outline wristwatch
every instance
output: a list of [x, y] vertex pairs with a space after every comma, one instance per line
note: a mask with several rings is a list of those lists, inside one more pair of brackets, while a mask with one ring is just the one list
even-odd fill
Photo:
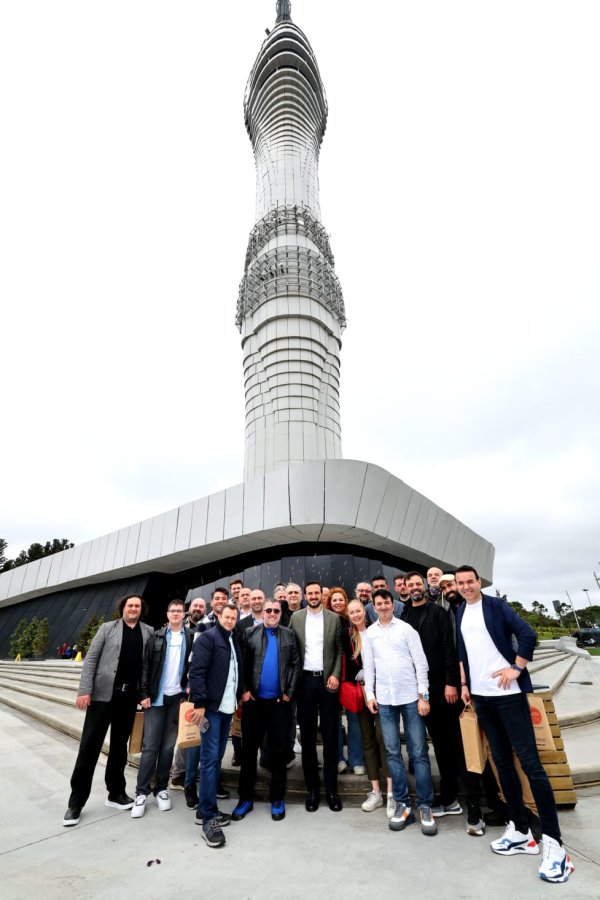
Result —
[[423, 692], [425, 693], [421, 694], [421, 699], [426, 702], [429, 702], [429, 693], [427, 692]]

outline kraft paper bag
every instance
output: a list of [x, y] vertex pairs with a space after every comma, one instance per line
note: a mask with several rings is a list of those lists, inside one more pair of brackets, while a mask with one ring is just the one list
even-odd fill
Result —
[[550, 726], [545, 708], [544, 702], [542, 698], [533, 694], [528, 694], [528, 700], [533, 727], [538, 751], [543, 750], [554, 750], [556, 749]]
[[476, 713], [472, 706], [469, 703], [461, 714], [459, 719], [466, 765], [468, 771], [480, 774], [484, 771], [486, 760], [486, 756]]
[[198, 726], [193, 724], [189, 721], [189, 717], [194, 709], [194, 703], [187, 701], [180, 703], [179, 716], [179, 722], [177, 744], [180, 749], [186, 749], [200, 744], [200, 731]]
[[143, 711], [139, 710], [136, 712], [129, 741], [129, 753], [134, 754], [142, 753], [144, 727], [144, 715]]

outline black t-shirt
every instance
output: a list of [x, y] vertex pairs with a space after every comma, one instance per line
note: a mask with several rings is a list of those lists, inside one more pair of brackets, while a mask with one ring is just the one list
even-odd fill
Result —
[[140, 678], [142, 669], [142, 662], [143, 640], [139, 620], [133, 629], [123, 621], [122, 626], [123, 632], [121, 650], [114, 684], [116, 688], [123, 684], [130, 684], [136, 686]]
[[427, 603], [420, 606], [411, 606], [407, 608], [405, 621], [419, 633], [423, 620], [427, 607]]

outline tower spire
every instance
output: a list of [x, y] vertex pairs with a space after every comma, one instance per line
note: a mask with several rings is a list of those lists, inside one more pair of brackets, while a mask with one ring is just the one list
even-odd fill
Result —
[[290, 0], [277, 0], [276, 7], [276, 15], [277, 13], [276, 24], [285, 21], [291, 21], [291, 4]]

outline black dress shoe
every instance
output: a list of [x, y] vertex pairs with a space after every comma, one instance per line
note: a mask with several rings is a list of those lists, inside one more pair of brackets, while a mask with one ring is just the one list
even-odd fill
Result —
[[217, 799], [230, 799], [230, 792], [224, 786], [221, 781], [219, 781], [216, 794]]
[[306, 799], [305, 803], [305, 807], [308, 812], [313, 812], [318, 810], [319, 806], [319, 797], [318, 793], [313, 791], [308, 793]]
[[327, 802], [331, 811], [337, 812], [342, 810], [342, 803], [340, 797], [336, 793], [332, 793], [326, 795]]

